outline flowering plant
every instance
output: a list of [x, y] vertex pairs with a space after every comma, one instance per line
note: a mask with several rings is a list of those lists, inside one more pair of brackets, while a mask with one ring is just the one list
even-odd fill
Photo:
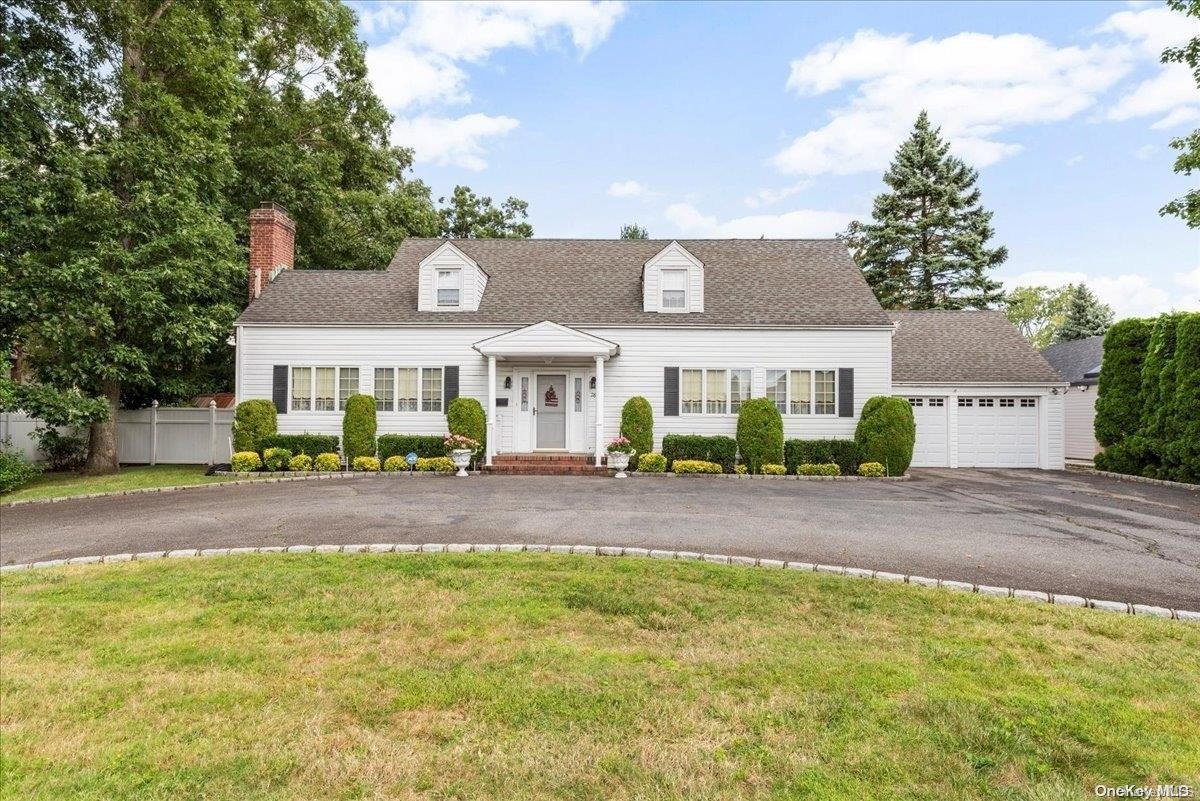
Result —
[[619, 436], [608, 443], [607, 450], [610, 453], [623, 453], [630, 454], [634, 453], [634, 449], [630, 440], [623, 436]]
[[456, 450], [468, 450], [474, 452], [481, 448], [481, 443], [475, 440], [460, 434], [449, 434], [444, 437], [444, 445], [446, 453], [448, 454]]

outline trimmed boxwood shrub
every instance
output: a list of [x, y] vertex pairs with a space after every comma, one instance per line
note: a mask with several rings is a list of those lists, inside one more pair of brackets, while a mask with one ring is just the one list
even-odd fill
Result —
[[335, 435], [329, 435], [306, 433], [299, 434], [274, 434], [263, 437], [260, 441], [260, 453], [269, 448], [286, 448], [294, 454], [301, 454], [313, 457], [325, 452], [334, 452], [338, 451], [339, 437]]
[[436, 457], [419, 457], [415, 465], [415, 470], [422, 472], [456, 472], [456, 469], [450, 457], [446, 456], [438, 456]]
[[260, 453], [263, 447], [261, 439], [277, 432], [277, 413], [273, 402], [265, 399], [252, 399], [243, 401], [236, 406], [232, 426], [233, 443], [235, 451]]
[[294, 456], [288, 461], [288, 470], [293, 471], [311, 471], [313, 466], [313, 460], [311, 456], [302, 453]]
[[915, 439], [915, 422], [911, 406], [905, 399], [891, 396], [876, 396], [869, 399], [864, 405], [855, 434], [862, 461], [874, 461], [883, 464], [888, 475], [903, 475], [911, 463]]
[[875, 462], [864, 462], [858, 466], [857, 472], [859, 476], [866, 477], [881, 477], [885, 476], [885, 468], [881, 463]]
[[1104, 446], [1110, 446], [1137, 432], [1141, 421], [1141, 411], [1137, 401], [1142, 383], [1142, 371], [1153, 326], [1152, 321], [1132, 318], [1117, 322], [1108, 329], [1104, 339], [1104, 352], [1095, 407], [1094, 431], [1097, 441]]
[[723, 472], [721, 465], [717, 463], [703, 460], [682, 459], [674, 462], [673, 471], [677, 474], [719, 474]]
[[352, 466], [352, 470], [359, 472], [380, 472], [380, 463], [378, 459], [372, 456], [358, 456], [353, 459]]
[[639, 460], [638, 471], [645, 473], [661, 473], [665, 471], [667, 466], [667, 460], [662, 454], [650, 452], [643, 455]]
[[774, 475], [778, 476], [787, 474], [786, 467], [782, 464], [764, 464], [762, 467], [762, 473], [765, 475]]
[[290, 451], [284, 448], [267, 448], [263, 454], [263, 464], [268, 471], [274, 472], [281, 471], [286, 469], [293, 455]]
[[415, 452], [419, 458], [433, 458], [445, 455], [444, 437], [437, 435], [416, 435], [386, 434], [379, 436], [377, 444], [379, 458], [386, 460], [392, 456], [399, 456], [406, 457], [408, 453]]
[[231, 459], [231, 470], [235, 472], [248, 472], [260, 470], [263, 465], [262, 460], [257, 452], [251, 451], [240, 451], [234, 453]]
[[487, 428], [486, 414], [479, 401], [472, 397], [458, 396], [451, 401], [447, 410], [447, 422], [449, 433], [465, 436], [480, 443], [474, 454], [475, 458], [485, 452]]
[[382, 468], [384, 472], [400, 472], [408, 470], [407, 462], [405, 457], [396, 455], [386, 458], [383, 462]]
[[830, 476], [835, 477], [841, 475], [840, 467], [835, 463], [825, 463], [811, 464], [807, 463], [799, 465], [796, 469], [796, 474], [802, 476]]
[[814, 440], [790, 439], [785, 442], [785, 456], [784, 463], [789, 473], [793, 473], [800, 464], [813, 464], [836, 463], [844, 475], [854, 474], [860, 462], [858, 445], [853, 439], [818, 439]]
[[323, 453], [318, 455], [314, 460], [314, 470], [322, 472], [336, 472], [341, 470], [341, 462], [337, 453]]
[[635, 451], [630, 461], [630, 469], [638, 469], [639, 461], [642, 455], [651, 453], [653, 449], [653, 414], [650, 402], [645, 397], [635, 396], [628, 399], [622, 407], [620, 434], [629, 440]]
[[670, 434], [663, 437], [662, 454], [666, 458], [668, 471], [673, 471], [675, 460], [697, 460], [715, 462], [719, 464], [724, 472], [733, 472], [737, 456], [737, 441], [728, 436], [711, 436]]
[[351, 464], [359, 456], [374, 456], [376, 452], [375, 434], [377, 429], [375, 401], [373, 397], [357, 393], [347, 398], [343, 422], [343, 450], [347, 463]]
[[742, 462], [746, 464], [750, 473], [755, 474], [760, 473], [764, 464], [778, 464], [784, 462], [783, 441], [783, 427], [781, 415], [773, 402], [764, 397], [749, 400], [743, 403], [739, 411], [737, 426], [737, 445]]

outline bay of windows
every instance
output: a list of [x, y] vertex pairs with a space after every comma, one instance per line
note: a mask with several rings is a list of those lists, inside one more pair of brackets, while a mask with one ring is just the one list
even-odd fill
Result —
[[[443, 408], [443, 368], [384, 367], [373, 369], [374, 399], [377, 412], [441, 412]], [[327, 411], [344, 410], [348, 398], [359, 391], [359, 367], [328, 367], [292, 366], [291, 373], [290, 410], [295, 411]]]

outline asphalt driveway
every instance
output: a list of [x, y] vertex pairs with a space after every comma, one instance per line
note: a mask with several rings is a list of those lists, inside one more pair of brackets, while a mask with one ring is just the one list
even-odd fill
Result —
[[640, 546], [812, 561], [1200, 610], [1200, 493], [1078, 474], [1040, 471], [925, 469], [908, 482], [812, 482], [687, 478], [633, 478], [623, 481], [588, 478], [478, 476], [470, 479], [431, 477], [394, 480], [371, 478], [251, 485], [29, 505], [0, 509], [0, 562], [11, 563], [63, 557], [195, 547], [380, 542], [521, 542]]

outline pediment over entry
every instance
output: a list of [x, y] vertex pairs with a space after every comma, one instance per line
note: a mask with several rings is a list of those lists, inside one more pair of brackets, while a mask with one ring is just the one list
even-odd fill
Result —
[[583, 359], [610, 358], [618, 354], [620, 349], [618, 344], [579, 330], [548, 321], [544, 321], [476, 342], [472, 347], [484, 356], [492, 356], [500, 360], [574, 358]]

